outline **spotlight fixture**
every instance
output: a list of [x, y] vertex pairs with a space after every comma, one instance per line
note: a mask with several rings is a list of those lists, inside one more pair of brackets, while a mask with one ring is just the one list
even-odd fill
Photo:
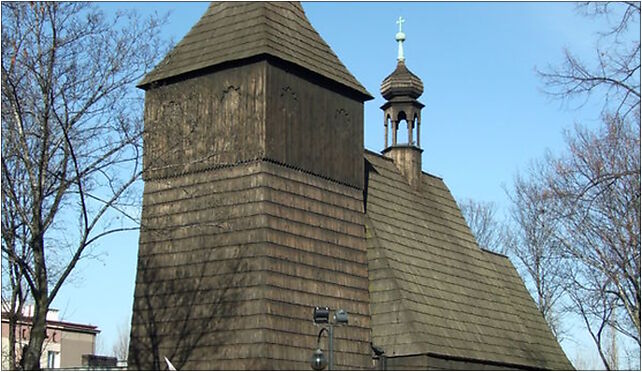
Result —
[[313, 320], [315, 324], [324, 324], [329, 323], [329, 314], [330, 312], [328, 307], [318, 307], [318, 306], [314, 308], [313, 316]]
[[334, 317], [335, 323], [338, 324], [347, 325], [348, 323], [348, 314], [345, 310], [341, 309], [340, 309], [335, 312]]

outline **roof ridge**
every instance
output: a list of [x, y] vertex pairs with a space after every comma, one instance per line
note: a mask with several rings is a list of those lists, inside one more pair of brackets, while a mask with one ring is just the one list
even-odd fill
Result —
[[426, 171], [422, 170], [422, 172], [423, 174], [432, 178], [434, 178], [439, 180], [445, 183], [443, 180], [444, 179], [440, 176], [435, 175]]

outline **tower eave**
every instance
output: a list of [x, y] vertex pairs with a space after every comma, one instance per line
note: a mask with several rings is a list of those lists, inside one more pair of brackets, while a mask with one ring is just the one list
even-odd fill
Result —
[[265, 60], [286, 66], [288, 70], [301, 74], [305, 74], [326, 82], [325, 85], [336, 91], [340, 91], [351, 97], [364, 103], [375, 98], [365, 89], [356, 89], [352, 86], [343, 83], [293, 62], [283, 58], [273, 53], [268, 52], [264, 53], [250, 55], [244, 58], [226, 61], [216, 64], [159, 79], [144, 79], [140, 81], [136, 87], [146, 91], [155, 86], [169, 84], [196, 76], [214, 72], [232, 66], [236, 66]]
[[426, 106], [425, 105], [419, 101], [416, 100], [411, 98], [402, 98], [398, 97], [394, 99], [387, 101], [381, 106], [380, 105], [380, 109], [385, 110], [396, 104], [409, 104], [413, 106], [418, 109], [422, 109]]

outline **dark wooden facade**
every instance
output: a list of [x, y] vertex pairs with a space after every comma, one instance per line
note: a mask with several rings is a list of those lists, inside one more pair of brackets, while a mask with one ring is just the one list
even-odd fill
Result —
[[370, 329], [367, 266], [363, 228], [362, 191], [267, 160], [257, 160], [234, 166], [215, 169], [146, 183], [143, 222], [154, 227], [142, 229], [129, 365], [138, 369], [158, 369], [165, 355], [181, 369], [308, 369], [308, 359], [316, 345], [317, 328], [311, 322], [311, 308], [318, 304], [347, 310], [350, 315], [350, 326], [336, 329], [336, 366], [346, 369], [359, 369], [370, 364], [369, 349]]
[[[384, 156], [363, 151], [363, 102], [371, 97], [341, 63], [309, 23], [299, 3], [215, 3], [170, 54], [139, 85], [146, 90], [143, 210], [128, 366], [133, 369], [165, 369], [165, 357], [178, 369], [213, 370], [308, 369], [319, 330], [311, 320], [314, 305], [347, 310], [350, 325], [335, 328], [335, 368], [340, 369], [372, 369], [371, 342], [386, 351], [389, 369], [566, 369], [571, 367], [508, 259], [479, 249], [444, 181], [422, 172], [420, 143], [396, 144], [384, 150]], [[411, 111], [394, 95], [399, 93], [412, 99], [418, 141], [421, 104], [416, 100], [424, 88], [419, 78], [400, 67], [383, 82], [391, 100], [383, 109], [395, 127]]]
[[[335, 366], [340, 369], [360, 369], [371, 365], [367, 258], [363, 216], [363, 100], [369, 97], [366, 93], [278, 57], [263, 53], [146, 84], [144, 177], [145, 189], [129, 362], [136, 369], [163, 369], [165, 356], [179, 369], [308, 369], [312, 351], [316, 348], [317, 328], [311, 320], [314, 305], [346, 310], [350, 315], [350, 325], [335, 328]], [[254, 10], [254, 4], [238, 4]]]
[[289, 63], [269, 56], [242, 60], [229, 67], [191, 76], [170, 84], [159, 85], [147, 91], [145, 113], [146, 126], [144, 167], [146, 179], [169, 177], [257, 159], [268, 159], [361, 189], [363, 182], [363, 98], [325, 79]]
[[337, 85], [313, 75], [303, 79], [305, 71], [276, 60], [267, 65], [266, 138], [266, 157], [360, 189], [363, 185], [363, 98], [344, 90], [341, 95]]

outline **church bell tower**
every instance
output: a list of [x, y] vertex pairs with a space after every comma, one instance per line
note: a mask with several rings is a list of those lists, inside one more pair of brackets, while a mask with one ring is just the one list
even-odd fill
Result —
[[[139, 250], [128, 366], [134, 370], [165, 369], [167, 359], [178, 370], [308, 370], [320, 329], [313, 324], [312, 316], [315, 305], [348, 312], [349, 323], [334, 330], [334, 365], [336, 369], [362, 369], [371, 364], [367, 252], [364, 229], [363, 182], [363, 102], [373, 98], [340, 61], [308, 21], [301, 4], [286, 2], [224, 2], [211, 4], [202, 18], [138, 86], [145, 90], [144, 189]], [[327, 351], [327, 337], [319, 340]]]
[[[423, 151], [420, 146], [421, 109], [425, 106], [416, 99], [423, 93], [423, 82], [406, 67], [403, 49], [403, 43], [406, 37], [402, 30], [403, 18], [399, 17], [398, 22], [399, 30], [396, 36], [398, 47], [397, 68], [383, 80], [380, 90], [382, 95], [387, 101], [381, 108], [384, 112], [385, 144], [382, 153], [392, 158], [396, 165], [412, 187], [420, 188], [421, 164], [421, 155]], [[408, 134], [407, 139], [398, 138], [398, 132], [401, 125], [406, 125]], [[389, 132], [391, 132], [391, 141], [389, 144]]]

